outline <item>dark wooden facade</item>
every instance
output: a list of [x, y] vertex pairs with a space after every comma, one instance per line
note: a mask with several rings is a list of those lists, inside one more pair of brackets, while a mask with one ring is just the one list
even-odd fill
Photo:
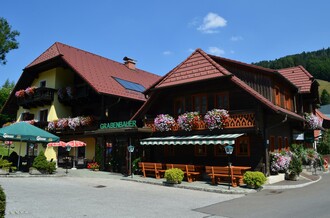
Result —
[[[160, 82], [145, 92], [150, 98], [133, 118], [145, 120], [145, 126], [153, 129], [153, 137], [201, 135], [214, 135], [244, 133], [244, 135], [236, 139], [234, 147], [234, 152], [230, 159], [234, 165], [245, 165], [250, 166], [255, 170], [259, 170], [269, 174], [269, 150], [273, 151], [287, 149], [292, 142], [293, 131], [304, 132], [304, 125], [303, 112], [311, 112], [317, 101], [317, 97], [315, 93], [309, 95], [310, 99], [298, 93], [298, 88], [287, 79], [275, 71], [205, 54], [202, 50], [198, 49], [192, 55], [166, 75]], [[224, 145], [207, 145], [202, 155], [196, 154], [197, 145], [178, 145], [174, 146], [168, 145], [160, 146], [144, 145], [140, 147], [145, 150], [145, 159], [155, 162], [162, 162], [185, 163], [201, 165], [226, 165], [228, 160], [225, 154], [216, 152], [217, 148]], [[153, 124], [153, 119], [159, 114], [169, 114], [175, 118], [182, 113], [198, 111], [202, 115], [215, 108], [229, 110], [230, 117], [224, 128], [211, 131], [205, 127], [188, 132], [177, 128], [171, 131], [165, 132], [156, 131]], [[245, 140], [248, 144], [244, 151], [240, 151], [240, 140]]]

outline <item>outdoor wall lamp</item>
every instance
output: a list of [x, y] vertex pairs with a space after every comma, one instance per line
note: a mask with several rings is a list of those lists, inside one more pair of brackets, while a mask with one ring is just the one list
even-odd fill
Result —
[[225, 146], [225, 151], [227, 155], [228, 159], [228, 174], [230, 179], [228, 187], [229, 191], [230, 189], [232, 179], [231, 174], [231, 167], [230, 156], [233, 152], [234, 147], [230, 145], [226, 145], [228, 146]]

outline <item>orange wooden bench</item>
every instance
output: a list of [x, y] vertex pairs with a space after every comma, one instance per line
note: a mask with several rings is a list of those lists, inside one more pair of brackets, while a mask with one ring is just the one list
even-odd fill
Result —
[[206, 172], [210, 177], [212, 181], [212, 184], [216, 184], [216, 178], [218, 183], [219, 182], [221, 181], [221, 178], [225, 178], [230, 181], [233, 187], [235, 187], [238, 185], [242, 185], [243, 183], [243, 178], [244, 174], [247, 170], [251, 169], [250, 167], [246, 167], [232, 166], [229, 170], [228, 166], [205, 166], [205, 170]]
[[210, 177], [213, 185], [217, 184], [216, 183], [216, 182], [220, 182], [222, 177], [223, 178], [230, 179], [230, 181], [233, 187], [236, 187], [237, 185], [233, 176], [232, 168], [229, 169], [227, 165], [226, 167], [220, 166], [205, 166], [205, 170], [206, 172]]
[[151, 171], [153, 175], [154, 174], [156, 179], [160, 179], [161, 175], [162, 174], [166, 171], [164, 169], [163, 171], [162, 163], [143, 162], [139, 162], [139, 167], [141, 170], [143, 174], [143, 177], [146, 177], [147, 173], [149, 175]]
[[170, 169], [175, 168], [181, 169], [184, 172], [188, 182], [191, 182], [196, 181], [196, 177], [200, 176], [201, 173], [198, 171], [196, 169], [194, 165], [177, 164], [166, 164], [166, 169]]

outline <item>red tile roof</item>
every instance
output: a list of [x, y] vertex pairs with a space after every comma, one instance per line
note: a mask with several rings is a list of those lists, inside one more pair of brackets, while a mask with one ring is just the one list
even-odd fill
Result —
[[295, 67], [287, 68], [283, 69], [279, 69], [278, 72], [286, 78], [297, 87], [298, 87], [299, 91], [297, 92], [302, 93], [310, 93], [311, 91], [311, 87], [314, 80], [314, 77], [305, 69], [301, 66], [299, 66]]
[[[161, 88], [176, 85], [199, 81], [207, 79], [216, 78], [227, 76], [230, 76], [232, 82], [233, 82], [240, 87], [245, 90], [254, 97], [260, 102], [264, 105], [277, 113], [285, 114], [292, 118], [300, 120], [304, 120], [303, 117], [295, 113], [275, 105], [269, 100], [255, 90], [247, 84], [223, 67], [217, 60], [219, 57], [207, 54], [202, 49], [196, 49], [190, 56], [175, 68], [167, 74], [160, 80], [148, 89], [145, 93], [149, 93], [153, 89]], [[235, 64], [257, 69], [270, 73], [275, 73], [276, 71], [269, 69], [256, 66], [253, 65], [221, 58], [223, 60], [229, 61]], [[139, 110], [132, 118], [133, 119], [146, 109], [153, 96], [152, 94], [151, 97]]]
[[163, 77], [154, 88], [160, 88], [188, 83], [198, 81], [214, 78], [219, 78], [217, 77], [232, 75], [227, 70], [213, 61], [205, 52], [198, 48], [193, 54]]
[[160, 79], [162, 77], [139, 69], [130, 69], [123, 64], [79, 49], [57, 42], [56, 42], [29, 65], [25, 69], [31, 68], [51, 59], [58, 57], [62, 59], [92, 87], [99, 93], [113, 95], [128, 98], [145, 101], [144, 94], [126, 89], [117, 82], [113, 77], [115, 77], [135, 83], [142, 84], [146, 89]]

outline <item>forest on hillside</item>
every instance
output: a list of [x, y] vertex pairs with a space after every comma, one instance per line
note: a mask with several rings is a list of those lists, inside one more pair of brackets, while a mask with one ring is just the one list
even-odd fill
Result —
[[326, 81], [330, 81], [330, 47], [328, 48], [310, 52], [303, 52], [299, 54], [289, 55], [278, 59], [267, 61], [262, 61], [251, 64], [273, 69], [278, 69], [291, 67], [301, 65], [310, 73], [317, 79], [325, 80]]

